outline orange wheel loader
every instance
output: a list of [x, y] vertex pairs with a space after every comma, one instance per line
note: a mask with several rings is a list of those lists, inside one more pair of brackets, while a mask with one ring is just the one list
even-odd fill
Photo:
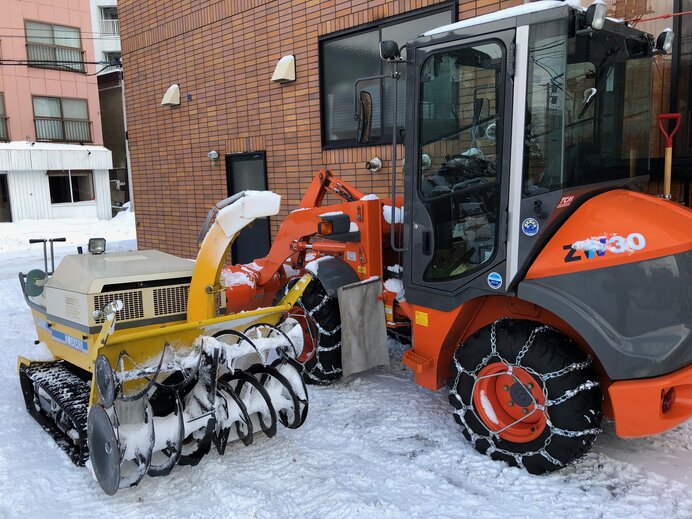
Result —
[[[406, 117], [385, 120], [381, 102], [356, 86], [354, 95], [360, 141], [393, 133], [392, 196], [386, 200], [367, 194], [322, 170], [315, 176], [298, 208], [285, 218], [268, 255], [248, 265], [226, 266], [223, 272], [228, 313], [270, 305], [307, 269], [314, 278], [290, 313], [303, 327], [305, 348], [299, 358], [306, 383], [329, 384], [349, 374], [388, 362], [386, 332], [410, 335], [410, 347], [402, 359], [420, 385], [435, 391], [448, 384], [453, 414], [465, 437], [482, 453], [537, 474], [557, 470], [586, 454], [601, 429], [602, 415], [614, 419], [616, 434], [624, 438], [660, 434], [692, 416], [692, 210], [643, 193], [649, 173], [653, 55], [671, 51], [673, 33], [667, 30], [657, 38], [605, 16], [605, 5], [598, 1], [586, 10], [565, 2], [546, 1], [527, 4], [433, 30], [401, 47], [394, 42], [381, 42], [380, 53], [393, 72], [376, 79], [393, 84], [395, 95], [405, 67]], [[406, 151], [402, 197], [396, 194], [396, 141], [402, 136]]]

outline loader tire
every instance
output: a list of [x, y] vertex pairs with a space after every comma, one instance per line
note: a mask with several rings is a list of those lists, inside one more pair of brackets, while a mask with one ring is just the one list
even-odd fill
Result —
[[[303, 379], [307, 384], [329, 385], [341, 379], [342, 375], [341, 350], [341, 323], [338, 299], [327, 294], [322, 284], [316, 279], [309, 283], [296, 305], [289, 315], [297, 319], [303, 328], [305, 347], [302, 354], [297, 359], [302, 366], [302, 373]], [[292, 283], [288, 283], [287, 290], [291, 288]]]
[[455, 408], [454, 418], [461, 427], [463, 434], [479, 452], [514, 466], [522, 467], [532, 474], [541, 474], [558, 470], [588, 453], [599, 431], [602, 418], [601, 391], [589, 357], [579, 350], [573, 341], [556, 330], [537, 322], [503, 319], [478, 331], [457, 348], [452, 363], [449, 401]]

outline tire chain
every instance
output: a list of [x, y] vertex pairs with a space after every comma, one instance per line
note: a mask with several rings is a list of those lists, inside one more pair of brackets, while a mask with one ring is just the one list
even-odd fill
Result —
[[[572, 431], [559, 428], [552, 424], [547, 411], [547, 407], [560, 404], [582, 391], [588, 390], [599, 386], [598, 382], [589, 381], [565, 393], [554, 400], [548, 399], [545, 381], [588, 367], [592, 362], [592, 357], [588, 355], [586, 361], [571, 364], [559, 370], [541, 375], [531, 368], [521, 365], [521, 361], [532, 345], [538, 333], [555, 330], [551, 327], [544, 325], [534, 328], [526, 342], [522, 347], [517, 355], [516, 364], [511, 364], [497, 352], [496, 325], [507, 318], [501, 318], [491, 325], [491, 353], [483, 358], [473, 372], [466, 370], [454, 356], [454, 362], [457, 372], [453, 387], [450, 392], [462, 407], [454, 412], [463, 424], [471, 439], [473, 446], [480, 439], [486, 440], [490, 444], [486, 452], [487, 455], [497, 452], [513, 458], [519, 468], [525, 469], [522, 458], [526, 456], [540, 455], [558, 467], [563, 467], [565, 464], [548, 453], [547, 449], [555, 435], [569, 437], [574, 437], [598, 434], [602, 431], [599, 427], [580, 431]], [[462, 373], [474, 379], [474, 389], [478, 379], [476, 373], [494, 357], [497, 358], [508, 367], [507, 373], [519, 381], [512, 373], [514, 366], [519, 367], [541, 380], [542, 391], [546, 400], [545, 406], [541, 406], [532, 398], [535, 408], [543, 412], [550, 432], [543, 445], [540, 449], [519, 454], [497, 447], [497, 442], [500, 438], [499, 432], [491, 431], [480, 418], [473, 407], [471, 398], [469, 406], [465, 404], [457, 391], [460, 377]], [[475, 433], [466, 421], [465, 414], [470, 411], [488, 432], [492, 441], [488, 438]], [[533, 412], [507, 427], [511, 427], [533, 414]]]
[[[312, 323], [317, 329], [318, 337], [316, 338], [312, 335], [312, 330], [309, 330], [312, 340], [316, 350], [318, 349], [319, 339], [319, 335], [331, 336], [341, 329], [341, 324], [340, 324], [330, 331], [325, 330], [312, 315], [318, 312], [331, 298], [330, 296], [325, 294], [320, 302], [311, 310], [307, 310], [302, 302], [298, 301], [296, 304], [301, 307], [305, 315], [309, 316]], [[320, 371], [326, 375], [336, 375], [342, 373], [342, 369], [338, 368], [330, 370], [326, 370], [322, 363], [318, 360], [314, 367], [319, 367]], [[319, 350], [323, 352], [333, 351], [341, 347], [341, 340], [335, 344], [329, 347], [320, 347]], [[312, 380], [320, 381], [320, 379], [315, 377], [311, 372], [305, 372]]]

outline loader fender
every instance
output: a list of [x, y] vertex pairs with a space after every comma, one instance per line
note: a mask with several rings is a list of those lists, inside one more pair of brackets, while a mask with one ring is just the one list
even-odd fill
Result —
[[307, 265], [306, 269], [309, 271], [318, 279], [325, 289], [326, 293], [331, 297], [337, 297], [337, 288], [357, 282], [360, 280], [357, 274], [350, 266], [340, 259], [332, 257], [324, 257], [312, 262]]
[[556, 314], [572, 326], [591, 348], [611, 380], [641, 379], [668, 374], [692, 364], [692, 250], [662, 257], [598, 269], [525, 280], [518, 285], [518, 296]]

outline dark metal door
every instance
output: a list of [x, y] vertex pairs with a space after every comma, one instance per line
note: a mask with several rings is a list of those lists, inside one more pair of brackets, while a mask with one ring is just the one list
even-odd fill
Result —
[[11, 209], [9, 195], [9, 191], [7, 179], [7, 175], [0, 175], [0, 222], [12, 222]]
[[[252, 152], [254, 153], [226, 154], [226, 169], [228, 196], [247, 190], [267, 191], [267, 180], [265, 152]], [[256, 259], [267, 255], [271, 244], [268, 218], [258, 218], [251, 225], [242, 230], [232, 247], [232, 257], [234, 263], [250, 263]]]
[[416, 49], [415, 58], [419, 81], [409, 79], [408, 92], [412, 92], [408, 114], [407, 151], [418, 150], [407, 157], [405, 221], [408, 234], [408, 252], [405, 261], [407, 301], [447, 311], [478, 295], [506, 292], [505, 270], [508, 197], [510, 172], [508, 160], [512, 139], [513, 78], [507, 69], [508, 53], [514, 43], [515, 30], [495, 32], [492, 37], [482, 36]]

